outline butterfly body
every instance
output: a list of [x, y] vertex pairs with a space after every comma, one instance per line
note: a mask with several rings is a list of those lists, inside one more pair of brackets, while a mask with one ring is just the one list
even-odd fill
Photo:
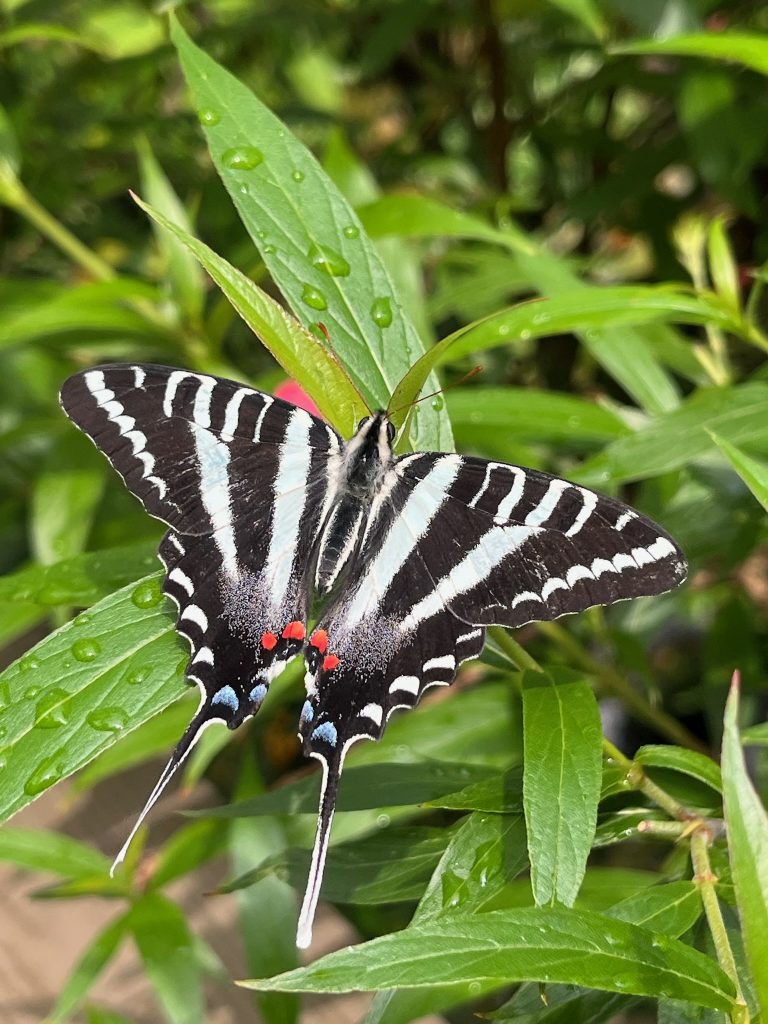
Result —
[[669, 590], [685, 579], [686, 563], [675, 543], [659, 526], [622, 503], [543, 472], [442, 452], [394, 455], [395, 428], [383, 411], [364, 418], [353, 437], [344, 441], [329, 425], [297, 407], [234, 382], [177, 369], [143, 365], [111, 365], [77, 373], [61, 388], [64, 410], [104, 452], [149, 513], [169, 525], [159, 553], [166, 570], [164, 591], [177, 604], [177, 628], [192, 647], [186, 677], [201, 689], [200, 707], [153, 791], [128, 841], [204, 728], [217, 719], [234, 729], [260, 709], [273, 679], [296, 654], [304, 654], [306, 695], [298, 729], [305, 753], [322, 761], [324, 782], [315, 848], [299, 928], [299, 944], [309, 943], [340, 775], [347, 750], [356, 739], [378, 739], [394, 709], [413, 707], [429, 687], [450, 685], [461, 663], [481, 653], [488, 624], [515, 626], [614, 601]]

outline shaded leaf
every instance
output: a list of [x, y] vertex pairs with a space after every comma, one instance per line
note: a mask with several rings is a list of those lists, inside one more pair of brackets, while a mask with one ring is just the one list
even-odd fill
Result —
[[109, 861], [104, 855], [91, 847], [68, 836], [47, 831], [19, 828], [6, 828], [0, 831], [0, 859], [30, 870], [49, 872], [73, 879], [90, 877], [95, 874], [106, 874], [109, 868]]
[[79, 1007], [98, 978], [116, 953], [128, 930], [129, 922], [129, 915], [125, 914], [113, 921], [100, 933], [81, 958], [59, 994], [54, 1007], [46, 1019], [46, 1024], [58, 1024], [69, 1019], [71, 1015]]
[[655, 767], [667, 769], [686, 774], [709, 786], [719, 792], [723, 791], [720, 769], [716, 762], [700, 753], [672, 745], [647, 745], [639, 748], [634, 758], [636, 762], [646, 767]]
[[735, 674], [726, 707], [724, 728], [722, 758], [723, 790], [731, 869], [742, 928], [744, 943], [758, 1005], [762, 1016], [768, 1016], [768, 962], [765, 955], [768, 948], [768, 816], [748, 775], [741, 746], [738, 727], [739, 684]]
[[665, 39], [642, 40], [612, 46], [609, 52], [616, 54], [666, 54], [709, 58], [739, 63], [762, 74], [768, 74], [768, 44], [762, 35], [734, 32], [726, 32], [718, 33], [710, 33], [673, 35]]
[[734, 445], [710, 431], [710, 436], [719, 449], [755, 497], [766, 510], [768, 510], [768, 464], [749, 455]]

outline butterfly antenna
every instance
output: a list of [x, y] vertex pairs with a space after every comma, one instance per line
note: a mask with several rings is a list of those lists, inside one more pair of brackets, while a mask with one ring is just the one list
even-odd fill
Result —
[[392, 415], [403, 409], [413, 407], [428, 399], [441, 394], [464, 383], [468, 380], [476, 376], [483, 371], [483, 367], [479, 365], [473, 368], [456, 381], [425, 395], [423, 395], [412, 401], [396, 408], [392, 410], [388, 410], [388, 415]]
[[299, 949], [307, 949], [311, 943], [313, 924], [321, 887], [332, 823], [335, 811], [339, 783], [343, 768], [344, 751], [329, 761], [317, 753], [311, 754], [321, 761], [323, 768], [323, 779], [317, 827], [308, 880], [298, 924], [296, 944]]
[[208, 710], [204, 705], [190, 723], [187, 729], [179, 741], [140, 813], [122, 847], [112, 863], [110, 870], [110, 877], [114, 876], [117, 867], [123, 862], [132, 841], [148, 814], [163, 792], [176, 771], [191, 751], [207, 723], [212, 720], [208, 717]]

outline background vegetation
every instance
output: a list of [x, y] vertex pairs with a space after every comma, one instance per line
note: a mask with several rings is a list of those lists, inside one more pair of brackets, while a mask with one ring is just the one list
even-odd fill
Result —
[[[78, 791], [169, 750], [195, 706], [180, 678], [186, 658], [160, 594], [154, 551], [160, 532], [56, 406], [57, 387], [72, 370], [110, 359], [152, 360], [242, 378], [267, 391], [292, 375], [337, 426], [349, 431], [366, 401], [380, 405], [423, 350], [433, 353], [404, 390], [418, 390], [435, 363], [450, 383], [479, 363], [484, 372], [421, 407], [410, 426], [415, 445], [461, 449], [549, 470], [628, 498], [677, 537], [691, 560], [691, 583], [672, 595], [494, 638], [483, 660], [466, 670], [453, 693], [393, 722], [385, 739], [350, 756], [324, 893], [371, 943], [257, 984], [259, 1011], [270, 1024], [297, 1019], [297, 991], [376, 990], [367, 1024], [445, 1012], [452, 1020], [603, 1021], [617, 1015], [670, 1022], [768, 1019], [768, 822], [745, 768], [733, 688], [723, 733], [723, 711], [732, 669], [742, 670], [742, 721], [752, 779], [764, 789], [768, 447], [768, 338], [765, 333], [768, 16], [758, 5], [685, 0], [454, 1], [203, 2], [178, 11], [200, 51], [179, 29], [171, 46], [165, 12], [136, 3], [5, 0], [0, 45], [0, 192], [3, 244], [0, 260], [0, 633], [9, 660], [41, 641], [0, 675], [0, 804], [6, 818], [73, 771]], [[302, 772], [293, 732], [302, 698], [299, 667], [286, 673], [259, 717], [236, 737], [210, 730], [185, 771], [188, 785], [207, 775], [221, 791], [221, 809], [178, 825], [170, 841], [142, 864], [140, 841], [114, 880], [100, 845], [12, 825], [0, 832], [0, 857], [56, 880], [49, 897], [103, 896], [115, 906], [114, 922], [94, 939], [49, 1017], [68, 1020], [122, 942], [135, 942], [165, 1020], [190, 1024], [206, 1019], [203, 979], [229, 984], [164, 887], [222, 853], [251, 975], [265, 980], [294, 968], [295, 890], [305, 879], [318, 779]], [[176, 232], [153, 227], [127, 191], [138, 191]], [[307, 330], [283, 322], [270, 298], [282, 297]], [[320, 320], [352, 381], [328, 355]], [[124, 1020], [90, 1005], [88, 1020]], [[601, 747], [597, 698], [607, 727]]]

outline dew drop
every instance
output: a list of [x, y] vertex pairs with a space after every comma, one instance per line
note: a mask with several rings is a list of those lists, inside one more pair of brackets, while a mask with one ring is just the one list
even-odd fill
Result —
[[262, 230], [258, 230], [256, 233], [258, 238], [262, 240], [266, 238], [266, 231]]
[[35, 725], [41, 728], [50, 729], [57, 728], [67, 724], [69, 712], [67, 705], [69, 694], [64, 690], [58, 687], [50, 690], [38, 701], [35, 711]]
[[308, 256], [312, 264], [318, 269], [332, 276], [348, 276], [350, 272], [350, 265], [339, 253], [327, 246], [313, 245], [308, 252]]
[[0, 749], [0, 771], [5, 769], [7, 765], [9, 753], [7, 749]]
[[354, 225], [349, 225], [343, 228], [343, 233], [346, 237], [350, 239], [356, 239], [359, 235], [359, 229]]
[[305, 176], [303, 172], [299, 170], [294, 170], [292, 173], [292, 177], [293, 181], [299, 183], [303, 181]]
[[375, 323], [381, 328], [385, 328], [391, 325], [392, 319], [392, 309], [389, 297], [380, 297], [375, 299], [371, 306], [371, 316]]
[[520, 331], [519, 336], [521, 340], [525, 341], [529, 340], [532, 336], [531, 330], [526, 328]]
[[4, 727], [0, 727], [0, 740], [4, 739], [7, 735], [7, 731]]
[[269, 255], [273, 255], [277, 252], [275, 246], [271, 244], [266, 244], [263, 249], [264, 254]]
[[126, 682], [130, 685], [139, 685], [145, 682], [149, 676], [150, 672], [149, 668], [140, 667], [130, 670], [126, 677]]
[[220, 119], [220, 116], [217, 111], [209, 108], [205, 108], [198, 111], [198, 117], [201, 124], [206, 127], [212, 127], [219, 123]]
[[87, 613], [82, 613], [73, 620], [72, 624], [74, 627], [81, 628], [90, 625], [92, 621], [92, 616]]
[[60, 780], [63, 774], [62, 760], [64, 751], [60, 751], [42, 761], [25, 783], [24, 790], [29, 795], [36, 795], [42, 792]]
[[445, 403], [443, 397], [438, 395], [433, 398], [431, 402], [431, 406], [435, 411], [439, 411], [443, 409]]
[[20, 671], [27, 673], [28, 672], [34, 671], [40, 668], [40, 661], [34, 655], [27, 655], [21, 659], [19, 665]]
[[139, 584], [134, 590], [131, 596], [131, 599], [135, 606], [141, 609], [147, 609], [156, 606], [162, 599], [162, 594], [159, 584], [155, 581], [146, 581]]
[[390, 822], [390, 816], [386, 814], [379, 814], [376, 819], [378, 828], [385, 828], [389, 826]]
[[239, 188], [240, 193], [246, 195], [250, 193], [249, 185], [245, 184], [241, 184]]
[[498, 326], [497, 332], [500, 337], [505, 337], [511, 332], [508, 324], [502, 324]]
[[222, 160], [225, 166], [234, 170], [252, 170], [264, 161], [263, 153], [257, 147], [249, 146], [238, 146], [227, 150], [223, 153]]
[[10, 688], [7, 681], [0, 681], [0, 712], [5, 711], [10, 706], [11, 702]]
[[69, 592], [62, 587], [54, 584], [48, 584], [40, 588], [36, 596], [36, 600], [41, 604], [46, 605], [58, 605], [65, 604], [69, 596]]
[[478, 995], [481, 991], [481, 985], [479, 981], [474, 981], [469, 984], [468, 990], [470, 995]]
[[91, 662], [97, 658], [101, 651], [101, 646], [99, 642], [92, 638], [84, 638], [75, 642], [71, 648], [72, 653], [76, 660], [85, 663]]
[[37, 685], [31, 685], [24, 693], [24, 698], [28, 700], [33, 700], [39, 695], [41, 691], [41, 687]]
[[123, 730], [127, 724], [128, 720], [128, 714], [122, 709], [114, 707], [112, 708], [100, 708], [92, 710], [86, 717], [87, 723], [94, 729], [98, 731], [109, 732], [119, 732]]
[[325, 297], [319, 290], [308, 284], [303, 284], [302, 301], [313, 309], [319, 310], [323, 310], [327, 309], [327, 302]]

